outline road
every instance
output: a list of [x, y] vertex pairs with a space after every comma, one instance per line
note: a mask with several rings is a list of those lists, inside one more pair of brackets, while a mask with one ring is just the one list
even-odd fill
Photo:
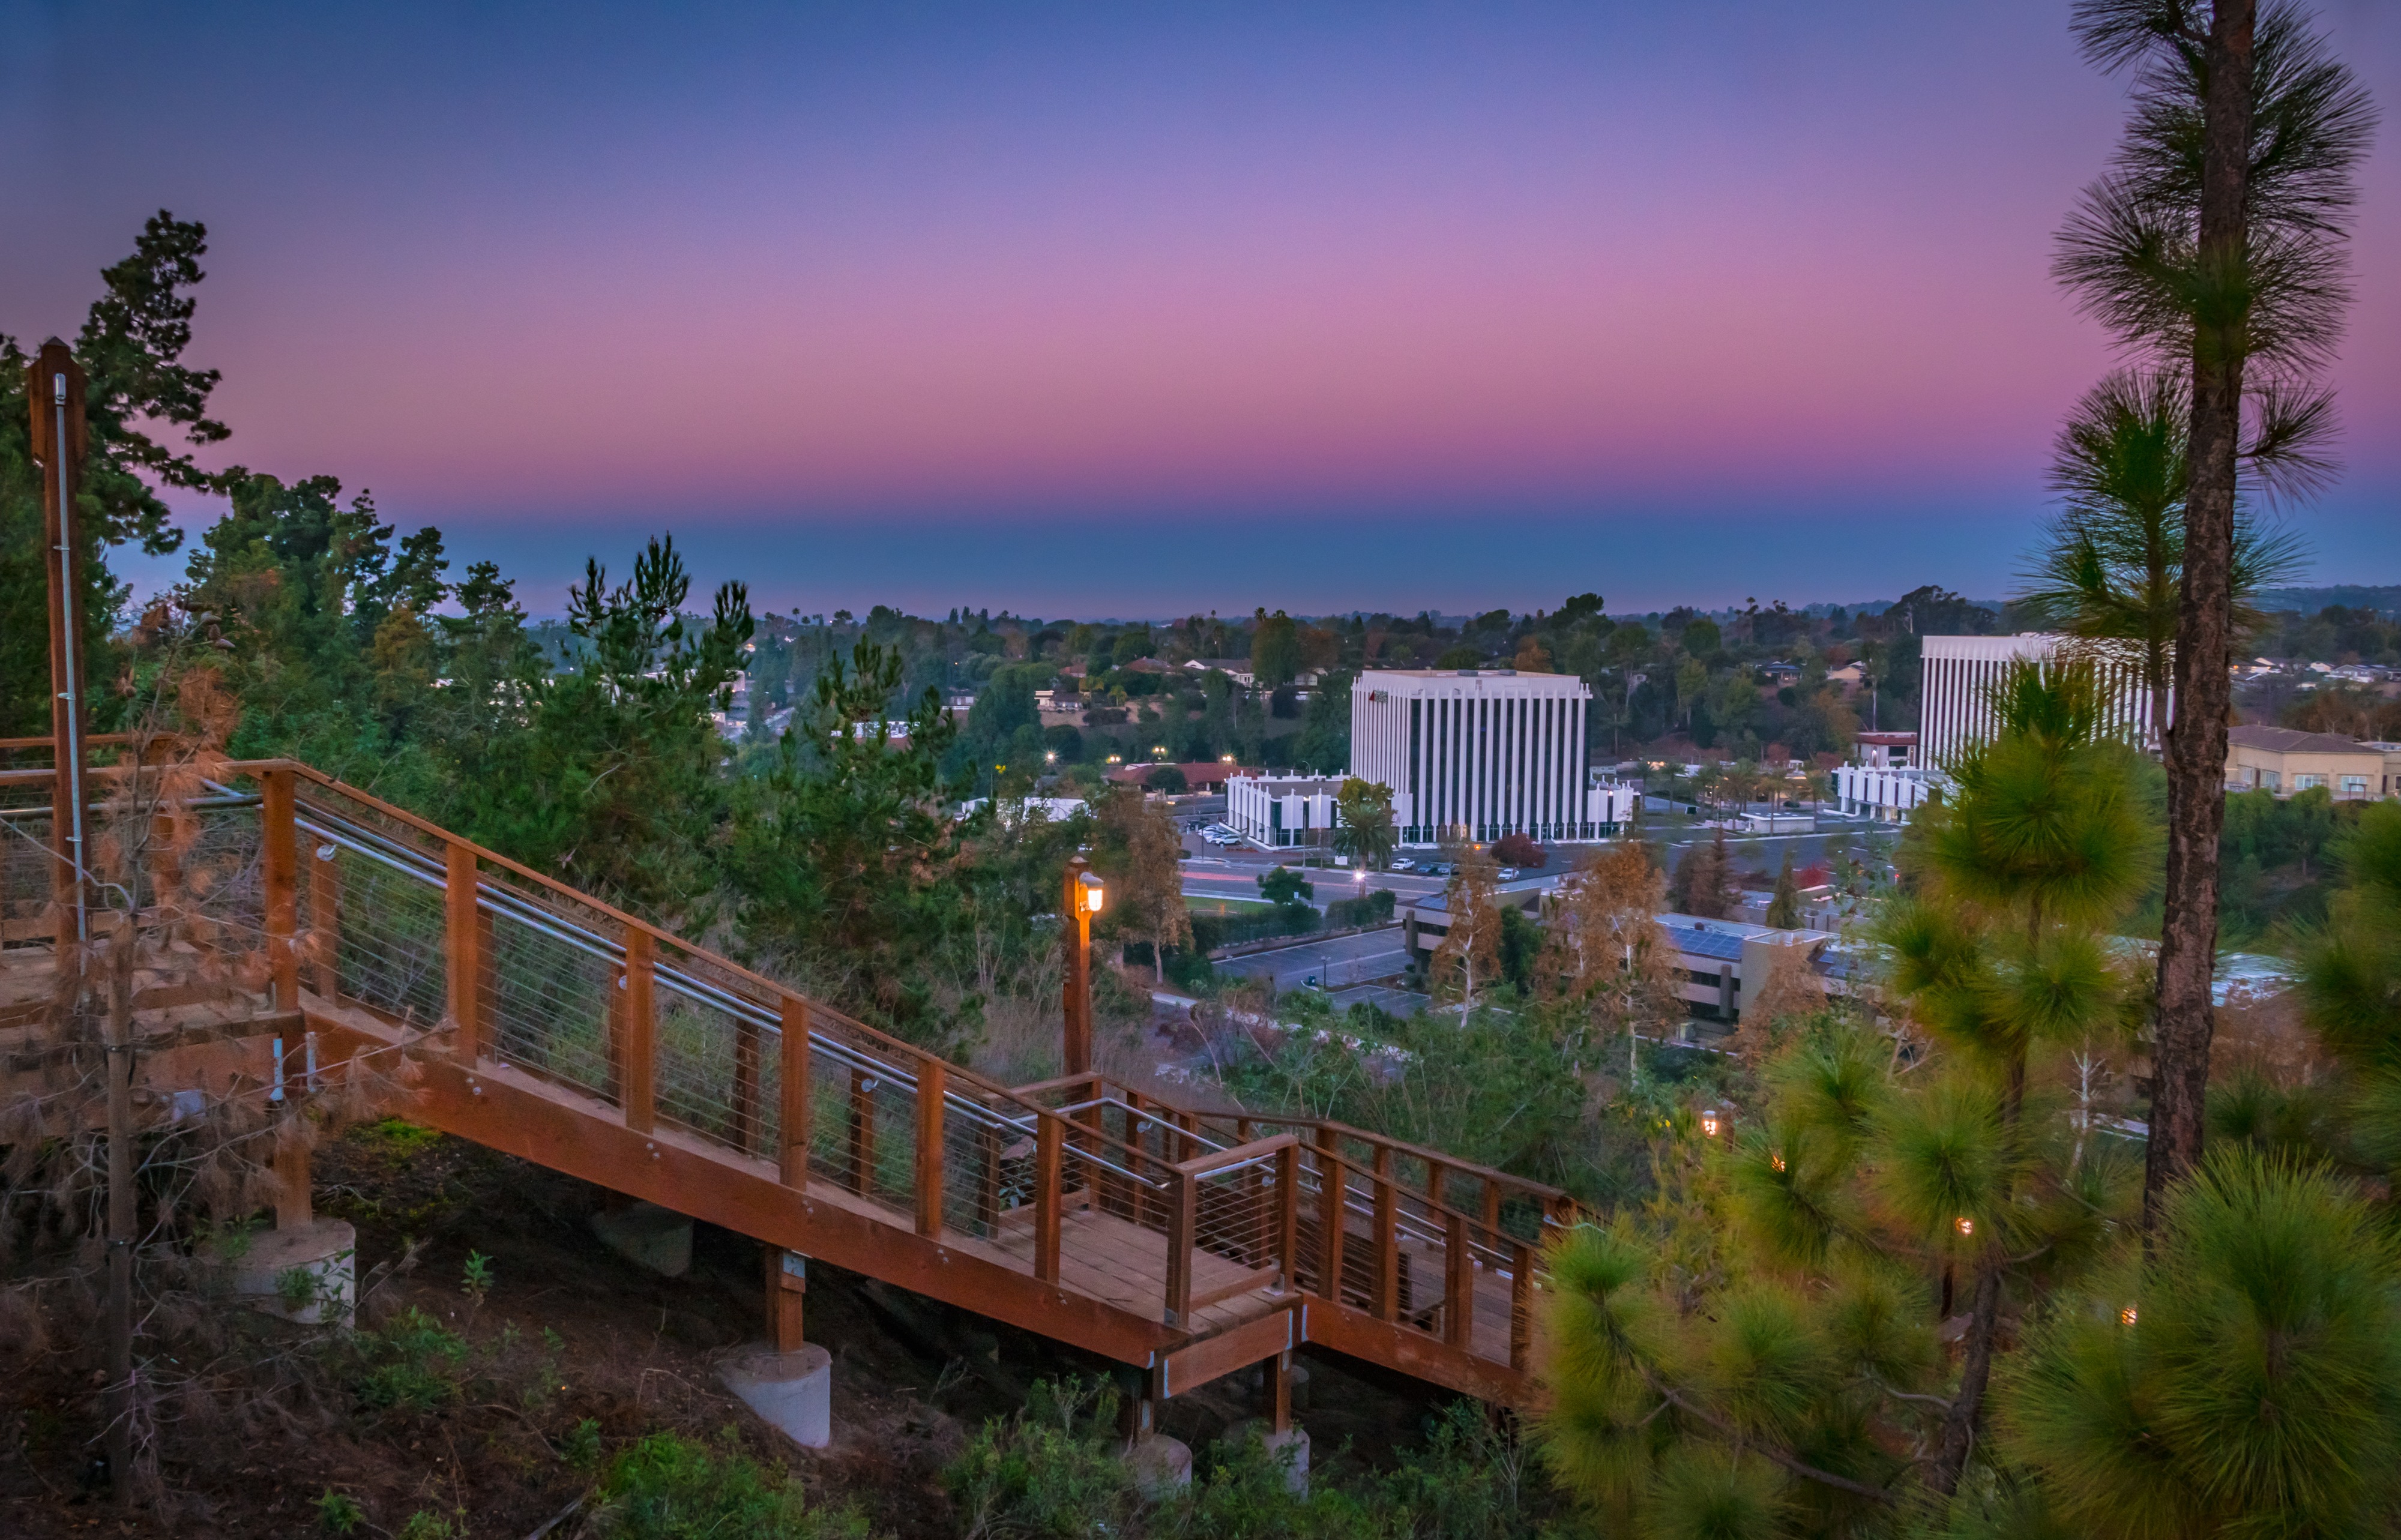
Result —
[[1305, 942], [1296, 946], [1227, 959], [1214, 964], [1218, 974], [1248, 978], [1269, 977], [1278, 992], [1302, 988], [1313, 976], [1323, 988], [1338, 988], [1354, 983], [1400, 974], [1406, 965], [1400, 927], [1392, 927], [1358, 934]]

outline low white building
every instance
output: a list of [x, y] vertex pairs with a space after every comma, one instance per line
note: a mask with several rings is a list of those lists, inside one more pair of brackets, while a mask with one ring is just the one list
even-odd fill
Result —
[[1228, 810], [1223, 822], [1245, 838], [1268, 848], [1308, 847], [1324, 842], [1323, 837], [1337, 825], [1336, 801], [1344, 777], [1253, 775], [1230, 777], [1226, 784]]
[[1930, 799], [1940, 784], [1937, 775], [1928, 770], [1907, 767], [1853, 766], [1837, 767], [1832, 773], [1835, 795], [1845, 814], [1897, 823], [1905, 822], [1909, 813]]

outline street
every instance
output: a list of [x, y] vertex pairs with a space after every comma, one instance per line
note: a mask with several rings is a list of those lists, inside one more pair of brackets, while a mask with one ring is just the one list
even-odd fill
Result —
[[1214, 964], [1219, 974], [1237, 977], [1271, 979], [1278, 993], [1305, 987], [1313, 976], [1321, 987], [1331, 989], [1400, 974], [1406, 965], [1400, 927], [1389, 927], [1376, 931], [1322, 940], [1310, 940], [1295, 946], [1225, 960]]

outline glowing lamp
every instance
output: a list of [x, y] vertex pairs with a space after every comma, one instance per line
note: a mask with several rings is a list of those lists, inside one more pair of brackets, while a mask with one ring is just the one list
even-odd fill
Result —
[[1779, 1153], [1775, 1153], [1771, 1155], [1772, 1165], [1774, 1170], [1779, 1173], [1786, 1171], [1787, 1165], [1785, 1158]]
[[2132, 1327], [2136, 1324], [2138, 1314], [2136, 1307], [2131, 1304], [2122, 1308], [2118, 1316], [2122, 1326]]
[[1713, 1109], [1703, 1111], [1701, 1118], [1701, 1126], [1706, 1137], [1714, 1138], [1719, 1134], [1721, 1122], [1720, 1112]]
[[1958, 1233], [1964, 1237], [1973, 1235], [1973, 1221], [1969, 1218], [1962, 1216], [1955, 1220], [1955, 1228]]
[[1080, 900], [1083, 911], [1088, 916], [1100, 914], [1104, 906], [1104, 889], [1103, 879], [1087, 871], [1079, 878]]

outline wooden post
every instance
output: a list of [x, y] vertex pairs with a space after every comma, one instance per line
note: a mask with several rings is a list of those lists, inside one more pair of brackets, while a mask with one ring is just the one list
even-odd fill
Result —
[[787, 994], [780, 1001], [779, 1175], [783, 1184], [800, 1189], [806, 1186], [811, 1146], [812, 1097], [808, 1005], [800, 999]]
[[338, 848], [334, 855], [319, 858], [313, 854], [309, 864], [309, 884], [311, 983], [320, 997], [330, 1002], [338, 998], [341, 877]]
[[265, 883], [265, 926], [275, 1010], [285, 1012], [298, 1010], [297, 899], [297, 865], [293, 773], [287, 765], [261, 772]]
[[1318, 1202], [1320, 1236], [1320, 1293], [1338, 1304], [1341, 1300], [1341, 1278], [1347, 1226], [1347, 1179], [1338, 1155], [1338, 1139], [1333, 1129], [1322, 1126], [1318, 1131], [1320, 1186]]
[[1445, 1341], [1451, 1347], [1465, 1349], [1471, 1346], [1475, 1302], [1474, 1277], [1468, 1226], [1464, 1216], [1452, 1212], [1445, 1212], [1446, 1276], [1445, 1281]]
[[1443, 1163], [1428, 1159], [1426, 1163], [1427, 1176], [1425, 1192], [1427, 1199], [1431, 1204], [1440, 1206], [1447, 1204], [1446, 1190], [1447, 1168]]
[[1277, 1355], [1268, 1367], [1270, 1431], [1277, 1436], [1290, 1432], [1292, 1412], [1291, 1397], [1292, 1351], [1287, 1349]]
[[1380, 1142], [1376, 1146], [1373, 1163], [1375, 1186], [1373, 1218], [1376, 1267], [1373, 1289], [1373, 1309], [1379, 1317], [1390, 1322], [1397, 1317], [1400, 1302], [1396, 1213], [1396, 1184], [1393, 1177], [1392, 1146]]
[[1063, 1123], [1057, 1116], [1037, 1116], [1035, 1185], [1036, 1211], [1035, 1275], [1038, 1281], [1056, 1284], [1060, 1277], [1061, 1236], [1061, 1192], [1063, 1174]]
[[850, 1189], [863, 1194], [871, 1190], [875, 1154], [873, 1101], [867, 1070], [854, 1067], [850, 1073], [847, 1137]]
[[1511, 1270], [1510, 1362], [1512, 1368], [1522, 1371], [1530, 1368], [1531, 1327], [1533, 1250], [1531, 1247], [1521, 1241], [1510, 1246]]
[[765, 1282], [769, 1334], [776, 1353], [794, 1353], [803, 1345], [803, 1316], [806, 1257], [771, 1245], [765, 1247]]
[[[477, 865], [473, 848], [455, 840], [447, 845], [446, 881], [446, 975], [448, 1014], [455, 1029], [454, 1054], [459, 1063], [473, 1067], [481, 1050], [479, 927], [476, 922]], [[621, 1073], [630, 1073], [621, 1063]]]
[[1483, 1221], [1487, 1229], [1494, 1233], [1497, 1238], [1500, 1232], [1501, 1195], [1498, 1183], [1490, 1178], [1486, 1178], [1482, 1183]]
[[947, 1066], [941, 1060], [926, 1056], [916, 1064], [914, 1167], [915, 1233], [924, 1237], [939, 1236], [942, 1226], [943, 1172], [944, 1154], [943, 1138]]
[[1286, 1147], [1278, 1153], [1275, 1168], [1277, 1183], [1276, 1205], [1275, 1252], [1280, 1271], [1279, 1290], [1289, 1294], [1298, 1289], [1298, 1235], [1299, 1150], [1297, 1144]]
[[1180, 1329], [1188, 1329], [1192, 1287], [1192, 1261], [1197, 1222], [1199, 1179], [1182, 1171], [1170, 1171], [1170, 1212], [1165, 1239], [1164, 1325]]
[[286, 1110], [279, 1121], [272, 1166], [277, 1179], [278, 1195], [275, 1204], [275, 1227], [278, 1231], [306, 1227], [313, 1221], [309, 1152], [297, 1124], [300, 1114], [291, 1097], [287, 1096]]
[[625, 936], [626, 975], [624, 1007], [623, 1093], [622, 1101], [625, 1125], [632, 1132], [648, 1135], [655, 1126], [655, 1006], [653, 986], [654, 940], [647, 930], [629, 926]]
[[735, 1022], [734, 1078], [729, 1133], [731, 1142], [743, 1156], [749, 1157], [759, 1153], [760, 1135], [760, 1082], [761, 1070], [761, 1028], [745, 1016]]

